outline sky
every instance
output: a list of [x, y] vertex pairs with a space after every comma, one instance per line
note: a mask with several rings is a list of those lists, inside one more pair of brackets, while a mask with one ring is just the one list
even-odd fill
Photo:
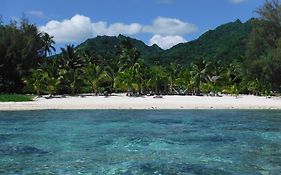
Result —
[[148, 45], [157, 44], [163, 49], [167, 49], [179, 43], [190, 41], [195, 39], [207, 31], [214, 29], [220, 25], [240, 19], [243, 23], [253, 17], [257, 17], [255, 9], [263, 4], [264, 0], [44, 0], [1, 0], [0, 13], [5, 24], [12, 20], [18, 20], [23, 16], [27, 17], [31, 23], [35, 23], [41, 32], [46, 32], [53, 36], [56, 43], [57, 48], [62, 47], [67, 44], [72, 44], [76, 45], [88, 39], [101, 35], [117, 36], [121, 34], [141, 40]]

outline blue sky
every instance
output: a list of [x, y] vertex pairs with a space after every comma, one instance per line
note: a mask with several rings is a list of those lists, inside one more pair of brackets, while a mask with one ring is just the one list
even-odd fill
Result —
[[31, 22], [37, 24], [42, 31], [45, 31], [54, 36], [58, 47], [68, 44], [76, 44], [98, 35], [115, 35], [122, 34], [136, 38], [141, 40], [148, 44], [156, 43], [165, 49], [169, 48], [178, 43], [189, 41], [195, 39], [208, 30], [213, 29], [219, 25], [239, 19], [244, 22], [252, 17], [256, 17], [254, 10], [263, 4], [264, 0], [50, 0], [46, 1], [34, 0], [1, 0], [0, 14], [6, 24], [11, 19], [18, 20], [24, 13]]

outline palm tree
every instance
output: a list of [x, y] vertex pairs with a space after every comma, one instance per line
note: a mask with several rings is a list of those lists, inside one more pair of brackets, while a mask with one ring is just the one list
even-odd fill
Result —
[[170, 64], [167, 69], [168, 76], [169, 90], [169, 94], [173, 94], [174, 92], [174, 87], [176, 79], [180, 70], [180, 66], [174, 63], [170, 63]]
[[260, 86], [261, 86], [259, 81], [260, 80], [256, 79], [252, 81], [249, 81], [247, 85], [248, 86], [248, 90], [254, 95], [260, 95], [261, 90], [260, 92]]
[[189, 69], [186, 69], [182, 70], [179, 74], [178, 78], [175, 81], [175, 83], [179, 86], [182, 91], [182, 93], [186, 94], [189, 93], [190, 89], [192, 89], [192, 85], [190, 81], [191, 81], [191, 77]]
[[61, 48], [62, 54], [59, 58], [59, 67], [62, 68], [69, 70], [70, 69], [77, 69], [82, 68], [85, 64], [85, 59], [78, 54], [75, 49], [73, 45], [67, 45], [66, 48]]
[[144, 60], [140, 60], [142, 59], [138, 60], [138, 62], [137, 62], [130, 68], [131, 72], [132, 79], [133, 83], [133, 88], [134, 92], [139, 93], [137, 94], [142, 94], [144, 90], [144, 75], [145, 71]]
[[80, 89], [83, 82], [82, 76], [82, 72], [81, 69], [72, 69], [68, 70], [62, 69], [60, 71], [60, 76], [63, 77], [62, 79], [69, 89], [71, 93], [71, 95], [75, 95], [76, 92]]
[[46, 86], [46, 82], [47, 72], [41, 69], [31, 70], [31, 76], [23, 79], [25, 84], [26, 84], [28, 88], [29, 88], [37, 94], [37, 96], [40, 96], [43, 91], [44, 90]]
[[93, 64], [91, 64], [87, 66], [82, 70], [84, 70], [84, 74], [85, 76], [86, 82], [90, 84], [94, 93], [97, 95], [99, 87], [100, 87], [100, 83], [103, 81], [111, 81], [111, 78], [109, 74], [100, 66]]
[[241, 63], [240, 63], [236, 60], [233, 61], [233, 62], [228, 65], [226, 69], [222, 72], [221, 80], [223, 85], [223, 92], [225, 93], [236, 94], [239, 92], [238, 87], [239, 84], [241, 83], [242, 79], [243, 70], [242, 69]]
[[141, 94], [143, 90], [143, 76], [142, 67], [141, 63], [136, 63], [131, 67], [127, 69], [121, 70], [120, 69], [115, 79], [114, 80], [114, 87], [121, 90], [125, 90], [127, 91], [127, 95], [132, 95], [138, 93], [136, 94]]
[[134, 46], [133, 48], [133, 43], [130, 41], [125, 39], [119, 44], [118, 49], [118, 54], [119, 58], [118, 65], [119, 69], [122, 71], [126, 69], [128, 69], [132, 67], [138, 62], [140, 62], [140, 53]]
[[133, 89], [133, 77], [131, 76], [132, 72], [132, 70], [130, 69], [126, 69], [126, 70], [118, 72], [117, 76], [114, 79], [114, 88], [117, 90], [126, 91], [128, 96], [129, 95], [130, 95]]
[[162, 66], [155, 66], [151, 67], [150, 73], [151, 73], [149, 81], [150, 86], [155, 90], [153, 91], [157, 94], [160, 94], [160, 88], [163, 87], [164, 87], [164, 90], [167, 83], [167, 74], [165, 70]]
[[114, 87], [123, 87], [124, 91], [126, 88], [127, 94], [133, 93], [134, 94], [136, 93], [141, 94], [143, 90], [143, 79], [142, 75], [143, 75], [142, 69], [143, 69], [144, 62], [140, 57], [140, 53], [137, 49], [133, 47], [133, 43], [131, 41], [124, 39], [118, 46], [118, 55], [119, 59], [118, 64], [118, 75], [115, 79]]
[[46, 90], [47, 90], [50, 97], [52, 97], [54, 93], [56, 93], [61, 82], [61, 77], [58, 78], [51, 76], [48, 74], [46, 77]]
[[53, 94], [57, 92], [61, 83], [61, 81], [63, 77], [59, 75], [59, 71], [57, 63], [57, 59], [55, 58], [54, 58], [47, 61], [49, 62], [42, 65], [41, 66], [41, 67], [46, 73], [45, 81], [46, 85], [46, 89], [48, 93], [52, 98]]
[[205, 86], [208, 92], [213, 92], [215, 96], [217, 96], [220, 89], [219, 83], [223, 76], [224, 69], [225, 66], [219, 61], [217, 62], [213, 62], [208, 65], [207, 70], [208, 68], [206, 78], [207, 81]]
[[194, 92], [198, 95], [200, 92], [200, 86], [203, 81], [206, 81], [207, 77], [207, 73], [208, 67], [210, 63], [208, 63], [202, 58], [200, 58], [191, 63], [191, 69], [190, 73], [192, 77], [192, 83], [194, 83]]
[[44, 56], [46, 57], [47, 55], [51, 55], [52, 53], [53, 50], [55, 52], [56, 50], [54, 46], [53, 46], [55, 43], [53, 39], [54, 37], [49, 35], [48, 33], [43, 33], [41, 39], [42, 37], [43, 46]]
[[79, 57], [81, 56], [75, 50], [73, 45], [67, 45], [66, 48], [62, 48], [62, 54], [59, 58], [58, 60], [58, 64], [60, 75], [60, 76], [64, 78], [61, 79], [62, 83], [62, 84], [66, 90], [70, 91], [73, 96], [77, 90], [77, 89], [81, 88], [83, 81], [82, 77], [83, 73], [82, 69], [85, 65], [85, 61], [83, 57]]

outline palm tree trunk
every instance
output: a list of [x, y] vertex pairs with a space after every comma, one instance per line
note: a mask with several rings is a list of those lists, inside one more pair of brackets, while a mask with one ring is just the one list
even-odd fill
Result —
[[41, 90], [37, 89], [37, 93], [36, 91], [38, 97], [40, 97], [40, 91]]
[[159, 94], [158, 85], [155, 86], [155, 92], [157, 96]]
[[54, 92], [52, 91], [49, 92], [49, 97], [52, 97]]
[[75, 88], [73, 86], [71, 89], [71, 95], [74, 96], [75, 94]]

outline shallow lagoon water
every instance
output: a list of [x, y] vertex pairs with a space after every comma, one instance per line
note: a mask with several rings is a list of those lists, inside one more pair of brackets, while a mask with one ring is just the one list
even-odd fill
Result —
[[172, 175], [177, 174], [202, 175], [281, 175], [281, 111], [213, 110], [161, 110], [157, 111], [143, 110], [75, 110], [71, 111], [59, 110], [43, 110], [36, 111], [0, 112], [0, 174], [92, 174], [129, 175], [140, 174], [149, 175], [153, 174]]

